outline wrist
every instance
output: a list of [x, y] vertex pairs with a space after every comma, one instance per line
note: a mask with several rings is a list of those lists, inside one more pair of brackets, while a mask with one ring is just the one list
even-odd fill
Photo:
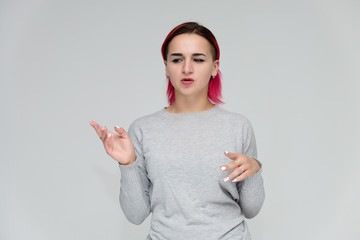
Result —
[[125, 166], [132, 165], [136, 160], [136, 156], [132, 158], [129, 162], [125, 163], [118, 162], [119, 164]]
[[255, 173], [259, 171], [261, 168], [261, 164], [257, 159], [250, 157], [250, 159], [252, 159], [254, 163], [254, 168], [253, 168], [255, 171]]

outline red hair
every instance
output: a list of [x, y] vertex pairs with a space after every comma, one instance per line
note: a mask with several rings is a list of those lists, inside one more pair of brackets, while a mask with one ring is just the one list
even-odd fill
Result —
[[[176, 36], [181, 34], [190, 33], [194, 33], [207, 39], [213, 48], [214, 52], [213, 53], [213, 60], [219, 60], [220, 56], [220, 50], [217, 41], [215, 37], [209, 29], [194, 22], [187, 22], [182, 24], [181, 24], [176, 27], [168, 34], [163, 43], [161, 48], [161, 52], [164, 60], [167, 61], [168, 46], [172, 39]], [[221, 100], [222, 96], [221, 91], [221, 80], [222, 78], [221, 73], [218, 69], [218, 72], [215, 78], [211, 78], [209, 82], [208, 89], [208, 99], [214, 103], [219, 104], [223, 103]], [[172, 105], [175, 101], [175, 91], [173, 86], [169, 78], [168, 79], [167, 95], [169, 104]]]

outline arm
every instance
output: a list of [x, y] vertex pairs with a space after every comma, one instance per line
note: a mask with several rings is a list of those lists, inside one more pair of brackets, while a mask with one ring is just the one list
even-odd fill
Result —
[[242, 212], [246, 218], [253, 218], [258, 214], [263, 204], [265, 198], [265, 194], [262, 176], [261, 177], [262, 168], [261, 163], [257, 160], [257, 151], [255, 138], [253, 130], [250, 123], [243, 127], [242, 136], [243, 141], [242, 148], [244, 153], [229, 153], [225, 152], [226, 156], [233, 160], [230, 164], [221, 166], [222, 171], [228, 171], [233, 170], [225, 180], [226, 181], [231, 180], [236, 183], [239, 194], [239, 200], [238, 202], [241, 208]]
[[129, 130], [129, 136], [123, 128], [115, 127], [116, 134], [111, 132], [106, 128], [93, 121], [90, 123], [103, 143], [105, 149], [109, 156], [110, 156], [119, 163], [121, 174], [120, 200], [120, 204], [127, 219], [134, 224], [139, 224], [150, 214], [150, 200], [149, 195], [150, 181], [148, 180], [144, 164], [141, 141], [141, 131], [132, 125]]
[[237, 183], [237, 188], [240, 196], [239, 200], [239, 204], [242, 210], [242, 212], [246, 218], [252, 218], [256, 216], [259, 212], [264, 202], [265, 196], [263, 181], [261, 174], [261, 169], [252, 176], [246, 178], [242, 181]]
[[263, 183], [263, 179], [261, 175], [262, 169], [261, 163], [257, 159], [257, 150], [255, 136], [253, 129], [250, 123], [244, 128], [243, 134], [244, 132], [243, 140], [244, 138], [243, 147], [244, 154], [248, 157], [250, 167], [248, 168], [253, 168], [254, 174], [249, 174], [249, 176], [242, 181], [237, 183], [237, 187], [240, 196], [239, 203], [241, 207], [242, 211], [246, 218], [252, 218], [256, 216], [259, 212], [264, 202], [265, 196], [265, 192]]
[[150, 212], [150, 198], [149, 193], [150, 185], [150, 181], [147, 176], [143, 154], [142, 147], [142, 133], [140, 129], [135, 127], [133, 123], [129, 129], [129, 135], [133, 142], [135, 150], [136, 156], [136, 160], [133, 164], [129, 165], [123, 165], [119, 164], [120, 169], [121, 173], [121, 181], [120, 194], [119, 198], [121, 207], [125, 215], [129, 221], [135, 224], [140, 224], [146, 219]]

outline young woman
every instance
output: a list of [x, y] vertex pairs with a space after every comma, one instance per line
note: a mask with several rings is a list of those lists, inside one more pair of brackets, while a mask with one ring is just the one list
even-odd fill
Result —
[[168, 84], [168, 93], [169, 106], [149, 115], [139, 118], [132, 123], [127, 133], [123, 128], [115, 127], [114, 133], [94, 122], [91, 123], [104, 145], [106, 152], [119, 163], [121, 175], [120, 204], [128, 220], [138, 225], [152, 212], [151, 227], [147, 240], [168, 239], [251, 239], [245, 220], [258, 214], [264, 200], [264, 188], [261, 173], [261, 166], [257, 158], [256, 144], [252, 126], [245, 117], [225, 110], [219, 106], [221, 102], [221, 75], [219, 69], [219, 60], [220, 52], [216, 39], [208, 29], [196, 23], [188, 22], [178, 26], [169, 33], [162, 46], [162, 52]]

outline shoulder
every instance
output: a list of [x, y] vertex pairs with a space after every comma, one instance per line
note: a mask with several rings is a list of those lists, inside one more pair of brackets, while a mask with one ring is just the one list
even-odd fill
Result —
[[151, 127], [162, 121], [163, 118], [162, 115], [163, 110], [160, 110], [153, 113], [146, 115], [143, 116], [136, 119], [130, 124], [129, 131], [138, 131], [146, 127]]
[[222, 107], [219, 106], [218, 109], [219, 109], [218, 113], [218, 117], [222, 119], [221, 120], [230, 124], [235, 127], [239, 127], [243, 128], [244, 127], [248, 128], [252, 128], [251, 122], [250, 122], [248, 118], [243, 115], [239, 113], [234, 112], [227, 110]]

